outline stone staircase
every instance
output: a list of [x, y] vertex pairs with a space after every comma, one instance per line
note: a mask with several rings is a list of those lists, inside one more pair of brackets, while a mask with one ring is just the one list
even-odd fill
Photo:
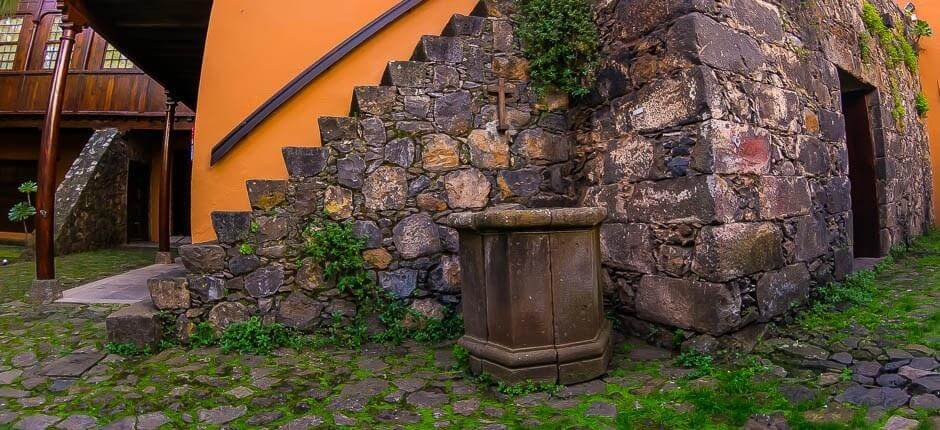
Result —
[[[444, 306], [455, 306], [460, 300], [460, 270], [457, 232], [444, 222], [450, 214], [499, 206], [534, 207], [574, 205], [576, 197], [571, 180], [573, 149], [565, 114], [540, 111], [528, 86], [528, 65], [521, 55], [506, 8], [491, 0], [483, 1], [471, 16], [454, 15], [440, 36], [422, 36], [411, 59], [388, 63], [381, 85], [355, 88], [350, 116], [319, 118], [322, 147], [282, 149], [289, 180], [254, 180], [247, 183], [251, 212], [216, 212], [211, 216], [218, 241], [179, 249], [189, 275], [149, 283], [155, 310], [176, 314], [176, 332], [184, 341], [198, 321], [208, 321], [218, 329], [254, 315], [306, 331], [332, 323], [335, 314], [349, 319], [357, 314], [357, 305], [322, 277], [320, 267], [299, 255], [303, 228], [312, 220], [324, 217], [340, 222], [351, 222], [366, 242], [365, 260], [377, 283], [427, 316], [440, 315]], [[501, 89], [505, 97], [504, 126], [500, 128], [498, 98]]]

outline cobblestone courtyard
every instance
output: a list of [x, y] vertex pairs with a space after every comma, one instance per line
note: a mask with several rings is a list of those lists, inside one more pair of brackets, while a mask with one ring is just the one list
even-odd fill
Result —
[[[329, 348], [280, 349], [270, 356], [226, 354], [215, 348], [189, 350], [174, 347], [155, 355], [126, 358], [104, 352], [104, 318], [117, 307], [97, 305], [57, 305], [36, 309], [23, 303], [32, 268], [25, 262], [0, 269], [0, 427], [21, 429], [272, 428], [665, 428], [670, 429], [747, 428], [751, 429], [880, 428], [903, 429], [940, 428], [940, 419], [930, 416], [940, 409], [937, 350], [940, 346], [940, 235], [933, 234], [873, 278], [861, 276], [844, 288], [827, 288], [821, 302], [784, 325], [752, 328], [731, 338], [739, 350], [753, 353], [719, 354], [714, 340], [700, 337], [685, 344], [701, 352], [678, 354], [633, 340], [618, 339], [610, 373], [602, 380], [571, 387], [493, 386], [466, 376], [453, 355], [452, 345], [366, 345], [358, 351]], [[144, 251], [108, 251], [61, 258], [60, 275], [69, 286], [148, 263], [153, 256]]]

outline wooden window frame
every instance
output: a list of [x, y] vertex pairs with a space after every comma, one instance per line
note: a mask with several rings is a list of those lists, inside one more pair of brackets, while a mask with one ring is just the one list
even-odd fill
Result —
[[62, 15], [55, 15], [51, 24], [50, 25], [49, 35], [44, 46], [41, 68], [45, 70], [51, 70], [55, 68], [56, 63], [58, 60], [60, 42], [63, 32], [61, 27], [62, 19]]
[[[20, 39], [23, 30], [24, 20], [23, 16], [13, 16], [0, 19], [0, 28], [5, 29], [12, 28], [16, 31], [6, 32], [0, 32], [0, 71], [7, 71], [14, 70], [19, 49]], [[2, 36], [13, 35], [12, 40], [3, 40]], [[2, 57], [10, 55], [8, 60]]]

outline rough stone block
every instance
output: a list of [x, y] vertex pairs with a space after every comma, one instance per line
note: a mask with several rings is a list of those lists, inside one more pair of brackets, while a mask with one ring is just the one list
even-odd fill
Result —
[[784, 261], [782, 244], [783, 236], [779, 229], [772, 223], [734, 223], [724, 225], [703, 227], [698, 238], [692, 267], [693, 271], [709, 281], [722, 282], [764, 271], [777, 269], [783, 265]]
[[385, 150], [385, 161], [399, 166], [404, 168], [408, 168], [413, 164], [415, 157], [415, 144], [414, 139], [406, 137], [406, 138], [395, 139], [387, 143]]
[[[635, 185], [632, 193], [622, 209], [616, 205], [612, 216], [627, 221], [677, 224], [682, 223], [709, 223], [717, 221], [730, 222], [736, 218], [739, 204], [739, 199], [724, 180], [716, 176], [701, 176], [683, 177], [654, 182], [644, 182]], [[618, 217], [617, 211], [622, 212]]]
[[452, 93], [447, 93], [434, 99], [434, 123], [440, 131], [451, 136], [462, 136], [469, 132], [473, 125], [472, 116], [472, 98], [470, 92], [466, 91], [459, 91]]
[[251, 214], [248, 212], [222, 212], [218, 211], [211, 214], [213, 227], [217, 238], [220, 243], [233, 244], [244, 241], [249, 237], [251, 225]]
[[396, 87], [380, 86], [364, 86], [354, 88], [354, 98], [353, 103], [356, 110], [361, 113], [380, 117], [390, 114], [395, 109], [398, 93]]
[[408, 260], [430, 255], [441, 252], [442, 248], [437, 226], [433, 219], [428, 215], [424, 213], [420, 213], [408, 217], [397, 224], [393, 230], [396, 248], [403, 258]]
[[471, 164], [476, 167], [483, 169], [493, 169], [508, 168], [510, 165], [510, 149], [503, 136], [494, 128], [489, 128], [485, 129], [477, 129], [470, 132], [467, 143], [469, 147]]
[[425, 170], [436, 172], [454, 169], [460, 165], [460, 142], [445, 134], [434, 134], [423, 137], [422, 165]]
[[268, 211], [283, 204], [286, 200], [288, 185], [287, 181], [279, 180], [248, 180], [247, 185], [249, 200], [252, 207], [259, 210]]
[[407, 197], [408, 185], [406, 174], [404, 169], [397, 167], [382, 166], [377, 169], [367, 177], [363, 186], [362, 191], [365, 198], [365, 206], [369, 209], [377, 211], [401, 209], [404, 205]]
[[756, 294], [761, 321], [766, 322], [787, 312], [794, 306], [802, 303], [808, 296], [811, 279], [810, 274], [805, 265], [801, 263], [788, 266], [778, 271], [764, 274], [757, 283]]
[[516, 137], [513, 147], [513, 152], [525, 157], [535, 164], [539, 165], [556, 163], [565, 161], [569, 159], [571, 148], [570, 143], [566, 137], [548, 132], [540, 128], [536, 128], [523, 131]]
[[673, 55], [678, 55], [687, 59], [692, 63], [701, 63], [717, 69], [744, 74], [749, 74], [765, 63], [766, 59], [763, 52], [755, 40], [746, 34], [719, 23], [713, 19], [699, 13], [692, 13], [677, 20], [666, 37], [667, 41], [667, 51]]
[[437, 63], [441, 63], [456, 64], [462, 61], [464, 57], [464, 46], [460, 39], [456, 37], [438, 36], [423, 36], [415, 52], [414, 59], [420, 61], [425, 61]]
[[808, 182], [805, 178], [789, 177], [763, 176], [760, 181], [759, 196], [759, 205], [761, 217], [766, 220], [782, 219], [811, 213], [812, 203]]
[[199, 244], [195, 245], [184, 245], [179, 248], [180, 257], [187, 270], [194, 273], [202, 273], [207, 274], [220, 272], [224, 270], [225, 266], [226, 252], [222, 246], [211, 244]]
[[204, 303], [216, 302], [222, 299], [225, 294], [225, 281], [221, 278], [212, 276], [196, 275], [190, 275], [187, 281], [188, 288], [194, 296]]
[[336, 180], [339, 184], [350, 188], [357, 189], [361, 188], [363, 184], [363, 179], [366, 168], [365, 162], [359, 154], [351, 154], [338, 160], [336, 164], [337, 168], [337, 173]]
[[742, 301], [740, 292], [735, 286], [648, 275], [643, 277], [636, 291], [636, 305], [638, 316], [642, 319], [685, 329], [690, 329], [715, 335], [722, 335], [741, 326], [741, 309]]
[[470, 16], [455, 14], [451, 18], [444, 31], [444, 36], [465, 36], [478, 37], [482, 35], [486, 19], [478, 16]]
[[417, 271], [410, 269], [399, 269], [399, 270], [388, 272], [380, 272], [378, 276], [379, 284], [382, 288], [388, 291], [398, 298], [409, 298], [417, 287]]
[[319, 117], [318, 122], [321, 139], [323, 143], [334, 141], [351, 140], [355, 140], [359, 138], [359, 123], [357, 118], [349, 117]]
[[393, 61], [388, 64], [382, 84], [402, 88], [421, 88], [427, 86], [429, 82], [430, 69], [430, 64], [426, 62], [410, 61]]
[[603, 162], [598, 166], [603, 170], [600, 174], [604, 183], [611, 184], [626, 181], [634, 182], [651, 178], [656, 156], [655, 141], [639, 135], [630, 134], [609, 142], [607, 151], [603, 157]]
[[218, 332], [220, 332], [233, 323], [238, 323], [246, 321], [250, 318], [251, 314], [246, 306], [237, 302], [224, 302], [216, 305], [210, 310], [207, 320], [212, 327]]
[[713, 108], [718, 108], [719, 102], [713, 99], [721, 94], [714, 73], [705, 67], [696, 67], [673, 79], [657, 80], [641, 89], [634, 100], [625, 100], [615, 103], [615, 108], [628, 118], [630, 123], [637, 131], [642, 133], [659, 131], [665, 128], [674, 127], [703, 120], [707, 115], [718, 116], [712, 113]]
[[647, 224], [605, 224], [601, 226], [600, 236], [602, 257], [605, 265], [619, 269], [648, 274], [655, 272], [655, 262], [653, 254], [653, 239], [652, 230]]
[[293, 147], [286, 147], [282, 149], [282, 154], [290, 177], [297, 178], [305, 178], [314, 177], [320, 174], [325, 168], [329, 160], [329, 149], [324, 147], [307, 148]]
[[284, 280], [284, 272], [280, 267], [274, 266], [267, 266], [253, 272], [245, 277], [245, 289], [252, 297], [259, 298], [269, 297], [275, 294], [283, 284]]
[[795, 256], [797, 261], [810, 262], [826, 253], [829, 248], [829, 231], [827, 223], [823, 220], [811, 215], [798, 218], [794, 224], [795, 230], [793, 237], [795, 248]]
[[160, 310], [183, 310], [190, 308], [190, 296], [188, 288], [188, 283], [186, 277], [158, 277], [149, 279], [147, 283], [153, 305]]
[[285, 300], [280, 303], [276, 318], [277, 322], [298, 330], [307, 331], [314, 328], [322, 313], [324, 305], [299, 292], [293, 292]]
[[502, 198], [508, 198], [516, 196], [523, 197], [530, 197], [538, 193], [543, 179], [542, 173], [538, 170], [534, 169], [522, 169], [524, 170], [501, 171], [497, 179], [497, 184], [499, 187]]
[[157, 309], [150, 303], [144, 302], [122, 308], [108, 316], [106, 320], [106, 326], [109, 342], [121, 344], [133, 344], [138, 347], [155, 347], [160, 340], [162, 332]]
[[701, 130], [701, 138], [693, 147], [691, 164], [694, 169], [702, 172], [724, 174], [765, 174], [769, 172], [771, 155], [771, 137], [769, 132], [765, 129], [742, 124], [718, 120], [712, 120], [704, 123]]
[[448, 203], [451, 208], [458, 209], [480, 209], [486, 207], [491, 189], [491, 185], [488, 179], [477, 169], [470, 168], [452, 172], [446, 175], [444, 180]]

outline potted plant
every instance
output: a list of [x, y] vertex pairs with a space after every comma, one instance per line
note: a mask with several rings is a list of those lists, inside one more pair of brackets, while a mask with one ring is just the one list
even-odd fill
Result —
[[26, 181], [18, 187], [18, 191], [26, 195], [26, 200], [15, 205], [9, 210], [8, 219], [13, 222], [22, 223], [26, 237], [24, 243], [26, 248], [24, 252], [23, 259], [28, 258], [32, 255], [31, 251], [35, 242], [33, 235], [29, 231], [28, 221], [36, 215], [36, 209], [32, 203], [32, 195], [38, 191], [38, 186], [36, 182], [32, 181]]

